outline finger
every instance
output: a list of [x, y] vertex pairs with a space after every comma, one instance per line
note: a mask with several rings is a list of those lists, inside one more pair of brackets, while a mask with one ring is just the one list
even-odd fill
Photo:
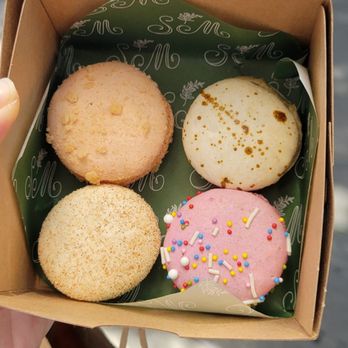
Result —
[[15, 311], [10, 311], [12, 326], [12, 333], [13, 347], [20, 347], [35, 348], [39, 346], [42, 340], [46, 335], [53, 323], [53, 321], [42, 318], [37, 317], [23, 313]]
[[10, 79], [6, 78], [2, 78], [0, 81], [0, 143], [8, 132], [9, 128], [11, 127], [15, 120], [18, 114], [19, 110], [19, 97], [15, 87], [13, 83]]
[[12, 343], [11, 331], [12, 333], [11, 318], [10, 311], [6, 309], [0, 308], [0, 347], [11, 347]]

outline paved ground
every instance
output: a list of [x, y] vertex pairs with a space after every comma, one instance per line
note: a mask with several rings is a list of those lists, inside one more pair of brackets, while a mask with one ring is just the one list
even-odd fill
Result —
[[[246, 348], [266, 348], [284, 347], [309, 348], [313, 347], [322, 348], [343, 348], [348, 347], [348, 332], [347, 328], [348, 316], [348, 303], [346, 299], [346, 287], [348, 283], [348, 274], [345, 269], [348, 252], [348, 153], [347, 145], [348, 127], [348, 119], [346, 115], [348, 95], [348, 48], [347, 44], [348, 24], [348, 0], [333, 0], [335, 8], [335, 103], [336, 107], [335, 116], [335, 129], [336, 143], [335, 155], [336, 162], [335, 166], [336, 194], [336, 221], [334, 247], [326, 310], [320, 338], [317, 342], [296, 342], [292, 343], [264, 342], [198, 341], [180, 339], [173, 335], [150, 330], [147, 331], [147, 336], [150, 347], [160, 347], [165, 344], [165, 348], [187, 347], [194, 348], [198, 347], [223, 348], [231, 347]], [[121, 331], [117, 328], [107, 328], [106, 332], [108, 336], [115, 344], [119, 341]], [[129, 340], [129, 347], [140, 347], [134, 330], [132, 331]], [[0, 0], [0, 8], [4, 2]]]

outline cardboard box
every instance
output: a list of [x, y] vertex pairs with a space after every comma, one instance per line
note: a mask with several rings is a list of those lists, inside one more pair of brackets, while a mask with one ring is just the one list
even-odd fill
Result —
[[235, 339], [305, 340], [316, 338], [319, 333], [325, 301], [333, 233], [333, 139], [332, 28], [332, 1], [316, 0], [252, 0], [222, 0], [218, 1], [196, 0], [189, 1], [224, 20], [241, 27], [266, 30], [283, 30], [310, 44], [309, 68], [320, 127], [320, 136], [309, 206], [298, 287], [295, 314], [293, 318], [268, 319], [245, 318], [201, 313], [114, 307], [74, 301], [44, 288], [33, 270], [27, 250], [19, 212], [11, 181], [11, 171], [46, 86], [54, 64], [60, 36], [71, 24], [105, 1], [101, 0], [81, 0], [77, 2], [66, 0], [26, 0], [22, 3], [17, 0], [8, 0], [6, 8], [1, 68], [2, 75], [8, 75], [16, 83], [21, 99], [20, 115], [5, 142], [1, 144], [0, 153], [0, 305], [5, 307], [64, 322], [89, 327], [104, 325], [115, 325], [156, 329], [173, 332], [185, 337]]

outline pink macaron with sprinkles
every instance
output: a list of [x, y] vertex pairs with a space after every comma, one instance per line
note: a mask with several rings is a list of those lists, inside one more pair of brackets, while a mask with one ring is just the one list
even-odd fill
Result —
[[167, 276], [181, 292], [192, 286], [207, 279], [218, 283], [229, 292], [246, 304], [253, 305], [264, 301], [268, 292], [277, 285], [283, 282], [281, 275], [286, 266], [287, 259], [291, 252], [291, 240], [286, 228], [284, 219], [279, 213], [262, 195], [231, 189], [212, 189], [181, 201], [177, 211], [168, 212], [164, 217], [167, 228], [167, 233], [161, 251], [161, 261], [168, 272]]

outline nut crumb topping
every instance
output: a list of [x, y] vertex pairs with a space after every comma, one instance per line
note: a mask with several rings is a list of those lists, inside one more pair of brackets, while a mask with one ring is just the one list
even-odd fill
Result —
[[78, 100], [78, 99], [77, 95], [76, 95], [71, 92], [67, 94], [65, 98], [69, 103], [75, 104]]
[[78, 150], [76, 154], [78, 159], [81, 160], [85, 159], [86, 157], [87, 159], [88, 154], [85, 152], [81, 150]]
[[90, 81], [94, 81], [95, 79], [95, 77], [93, 75], [89, 74], [87, 74], [86, 77], [87, 80]]
[[145, 137], [147, 137], [150, 131], [150, 124], [148, 122], [144, 122], [141, 127], [142, 130]]
[[74, 145], [68, 144], [64, 146], [64, 151], [67, 153], [72, 153], [76, 148]]
[[117, 116], [121, 114], [123, 110], [123, 109], [122, 105], [119, 104], [114, 102], [114, 103], [111, 104], [109, 110], [113, 116], [114, 115]]
[[73, 126], [70, 124], [68, 124], [64, 126], [65, 133], [66, 132], [70, 132], [72, 130]]
[[77, 116], [74, 114], [68, 115], [70, 114], [66, 114], [66, 116], [65, 114], [61, 121], [63, 125], [73, 124], [76, 123], [77, 119]]
[[97, 153], [103, 154], [107, 153], [107, 148], [105, 146], [101, 146], [96, 149]]
[[90, 82], [86, 82], [83, 86], [85, 89], [89, 89], [93, 88], [95, 84], [94, 83], [93, 81], [88, 81]]
[[85, 178], [88, 182], [92, 184], [99, 185], [100, 183], [100, 178], [96, 172], [94, 171], [90, 171], [85, 174]]
[[61, 120], [63, 125], [65, 125], [69, 123], [70, 121], [70, 116], [66, 114], [66, 115], [63, 116], [62, 120]]

